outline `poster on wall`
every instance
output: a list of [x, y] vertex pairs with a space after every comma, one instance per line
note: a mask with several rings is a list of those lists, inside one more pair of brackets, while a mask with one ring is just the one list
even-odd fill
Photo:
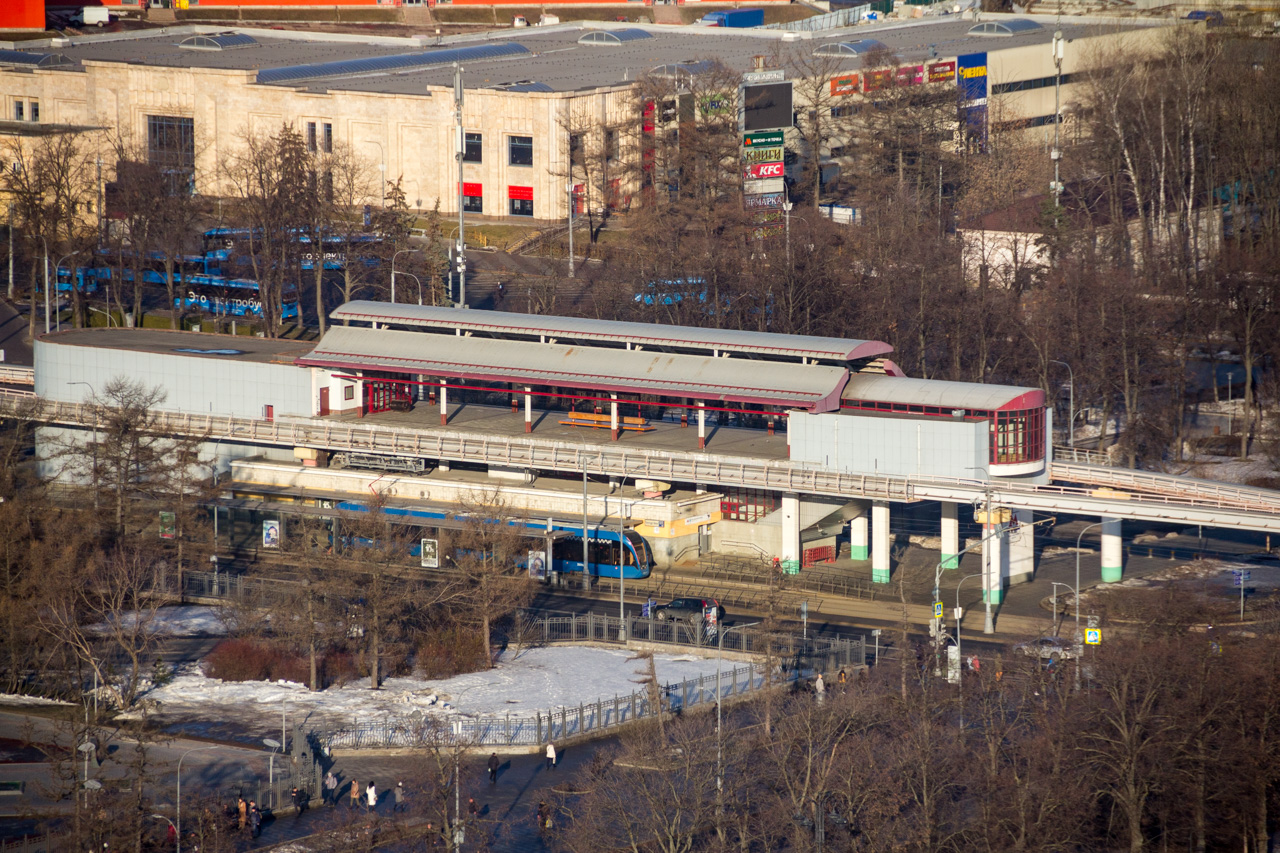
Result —
[[438, 539], [421, 539], [420, 561], [421, 567], [434, 569], [439, 567]]
[[159, 512], [159, 538], [172, 540], [176, 538], [176, 517], [174, 512]]
[[547, 576], [545, 551], [530, 551], [528, 554], [528, 573], [530, 578], [538, 580], [545, 580]]
[[281, 540], [281, 528], [279, 520], [264, 520], [262, 526], [262, 544], [263, 548], [272, 549], [279, 549]]

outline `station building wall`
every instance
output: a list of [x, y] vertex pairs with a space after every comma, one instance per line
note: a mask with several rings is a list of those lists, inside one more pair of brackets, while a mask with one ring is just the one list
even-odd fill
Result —
[[[164, 410], [252, 418], [263, 418], [266, 405], [272, 406], [273, 417], [314, 415], [314, 371], [289, 364], [277, 364], [213, 357], [58, 344], [56, 335], [35, 341], [35, 393], [46, 399], [69, 402], [85, 402], [95, 393], [101, 397], [108, 383], [119, 376], [141, 383], [145, 388], [161, 387], [165, 392]], [[191, 335], [192, 347], [202, 347], [202, 336]], [[217, 337], [217, 345], [226, 347], [228, 338]]]
[[989, 424], [985, 421], [965, 421], [941, 419], [907, 419], [836, 414], [791, 413], [787, 424], [791, 460], [845, 473], [903, 476], [934, 476], [973, 479], [987, 476], [989, 457]]

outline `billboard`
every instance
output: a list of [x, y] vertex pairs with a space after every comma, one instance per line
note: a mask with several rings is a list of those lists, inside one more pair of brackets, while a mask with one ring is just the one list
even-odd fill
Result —
[[748, 132], [762, 130], [791, 127], [793, 123], [792, 86], [790, 81], [777, 82], [743, 86], [743, 130]]
[[750, 210], [774, 210], [781, 209], [785, 200], [785, 192], [779, 191], [770, 193], [748, 194], [744, 196], [745, 209]]
[[928, 82], [933, 83], [953, 81], [955, 75], [955, 71], [956, 65], [955, 61], [947, 61], [933, 64], [928, 67]]
[[784, 145], [784, 132], [780, 130], [770, 130], [743, 134], [743, 147], [748, 149], [765, 147], [763, 148], [780, 147]]
[[859, 74], [849, 74], [842, 76], [832, 78], [830, 82], [830, 94], [833, 96], [840, 96], [852, 94], [859, 92]]
[[957, 60], [958, 80], [962, 100], [974, 103], [985, 103], [987, 96], [987, 54], [983, 52], [960, 56]]
[[743, 162], [748, 165], [753, 164], [780, 163], [784, 162], [784, 149], [782, 145], [774, 147], [746, 148], [743, 153]]
[[439, 560], [438, 539], [421, 539], [420, 550], [420, 565], [424, 568], [439, 568]]
[[527, 565], [529, 578], [537, 580], [546, 580], [547, 574], [546, 555], [545, 551], [538, 550], [536, 551], [532, 550], [528, 552]]
[[766, 195], [776, 193], [781, 193], [785, 191], [785, 182], [782, 177], [756, 180], [748, 180], [744, 181], [744, 194], [749, 196], [756, 195]]
[[785, 168], [783, 162], [765, 163], [749, 164], [745, 166], [744, 173], [745, 180], [755, 180], [773, 178], [782, 179], [785, 175]]
[[921, 65], [903, 66], [897, 69], [897, 81], [899, 85], [915, 85], [924, 82], [924, 67]]

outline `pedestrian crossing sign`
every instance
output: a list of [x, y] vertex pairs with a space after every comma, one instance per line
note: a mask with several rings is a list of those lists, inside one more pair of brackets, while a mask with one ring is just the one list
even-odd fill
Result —
[[934, 603], [934, 618], [938, 619], [942, 619], [944, 615], [944, 607], [943, 602], [939, 601]]
[[1086, 629], [1085, 636], [1085, 643], [1088, 645], [1099, 645], [1101, 642], [1101, 633], [1100, 629], [1094, 628]]

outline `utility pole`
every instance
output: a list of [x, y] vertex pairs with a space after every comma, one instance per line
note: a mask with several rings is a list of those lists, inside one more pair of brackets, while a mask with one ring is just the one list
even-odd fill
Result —
[[458, 179], [457, 186], [458, 218], [458, 230], [456, 246], [456, 266], [459, 284], [459, 305], [466, 308], [465, 275], [466, 264], [465, 257], [464, 215], [463, 198], [463, 169], [465, 142], [465, 135], [463, 125], [463, 105], [464, 101], [463, 70], [460, 65], [454, 64], [455, 136], [455, 152]]
[[1054, 138], [1051, 156], [1054, 166], [1054, 179], [1051, 188], [1054, 195], [1055, 214], [1060, 206], [1060, 202], [1063, 186], [1060, 180], [1060, 162], [1062, 154], [1060, 146], [1060, 125], [1061, 121], [1060, 108], [1061, 77], [1065, 40], [1060, 29], [1053, 33], [1052, 49], [1055, 68], [1055, 102], [1054, 125]]
[[13, 242], [13, 204], [8, 204], [8, 284], [7, 295], [10, 300], [14, 299], [15, 292], [14, 273]]
[[568, 198], [568, 278], [575, 278], [575, 269], [574, 246], [573, 242], [574, 234], [574, 193], [571, 179], [566, 185], [566, 189]]

